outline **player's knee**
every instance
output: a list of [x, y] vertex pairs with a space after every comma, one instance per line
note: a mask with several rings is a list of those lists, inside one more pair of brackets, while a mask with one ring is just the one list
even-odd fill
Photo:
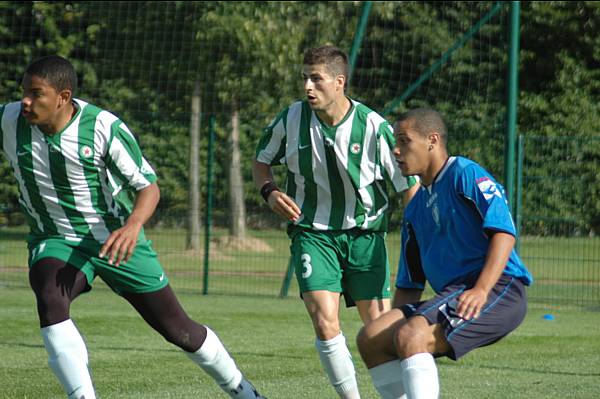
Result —
[[320, 319], [316, 322], [315, 326], [315, 332], [318, 338], [323, 341], [332, 339], [339, 335], [341, 331], [340, 329], [339, 322], [324, 319]]
[[36, 290], [34, 290], [36, 297], [39, 320], [42, 327], [52, 325], [63, 321], [69, 318], [70, 301], [66, 296], [62, 296], [56, 289], [53, 289], [47, 285], [45, 285]]
[[200, 348], [206, 337], [206, 328], [201, 325], [192, 325], [189, 323], [178, 323], [176, 324], [170, 325], [159, 331], [166, 341], [178, 347], [187, 352], [194, 352]]
[[421, 333], [416, 329], [409, 323], [407, 323], [399, 328], [394, 335], [394, 342], [396, 349], [397, 353], [403, 358], [407, 357], [410, 350], [409, 348], [413, 347], [420, 339], [419, 334]]
[[368, 356], [372, 347], [374, 343], [374, 337], [373, 333], [369, 330], [371, 330], [368, 325], [361, 328], [357, 335], [356, 339], [356, 343], [360, 353], [364, 360]]
[[62, 306], [68, 306], [68, 299], [57, 283], [51, 279], [45, 277], [42, 273], [38, 273], [32, 270], [31, 270], [29, 275], [30, 279], [30, 284], [39, 305], [51, 307]]
[[412, 323], [408, 323], [401, 326], [394, 334], [394, 343], [398, 356], [402, 359], [407, 358], [417, 353], [429, 352], [428, 343], [429, 342], [428, 335], [425, 331], [416, 327]]

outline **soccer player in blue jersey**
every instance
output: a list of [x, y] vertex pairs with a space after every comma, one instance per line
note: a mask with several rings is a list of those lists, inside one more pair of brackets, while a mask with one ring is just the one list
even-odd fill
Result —
[[[382, 398], [438, 398], [439, 384], [434, 357], [445, 356], [456, 360], [470, 351], [496, 342], [516, 328], [524, 318], [527, 307], [525, 287], [532, 282], [532, 277], [513, 248], [516, 233], [503, 188], [490, 174], [475, 162], [459, 156], [449, 156], [446, 148], [447, 130], [442, 118], [436, 110], [420, 108], [409, 111], [401, 116], [394, 127], [396, 139], [395, 158], [404, 175], [418, 175], [421, 179], [421, 186], [405, 210], [402, 231], [402, 252], [397, 275], [393, 309], [363, 328], [357, 338], [360, 353], [368, 368], [375, 386]], [[431, 299], [421, 302], [421, 295], [427, 281], [437, 294]]]
[[[151, 327], [161, 334], [166, 340], [180, 348], [215, 380], [231, 398], [259, 398], [258, 393], [244, 377], [215, 333], [208, 328], [190, 319], [179, 303], [149, 241], [145, 237], [142, 226], [153, 214], [160, 197], [156, 174], [143, 156], [135, 138], [126, 125], [113, 114], [73, 97], [77, 84], [77, 76], [70, 62], [60, 56], [48, 56], [35, 61], [27, 67], [22, 83], [23, 93], [21, 101], [0, 105], [0, 146], [11, 166], [20, 192], [19, 201], [31, 229], [28, 236], [29, 260], [29, 280], [36, 297], [42, 337], [48, 354], [48, 363], [70, 399], [94, 399], [95, 393], [88, 367], [87, 347], [70, 316], [70, 304], [81, 294], [90, 290], [94, 277], [99, 276], [117, 293], [130, 303]], [[118, 194], [122, 189], [135, 194], [135, 203], [130, 203]]]

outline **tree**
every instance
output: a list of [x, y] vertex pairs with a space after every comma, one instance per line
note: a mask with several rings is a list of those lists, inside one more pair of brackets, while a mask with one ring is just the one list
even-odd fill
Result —
[[200, 228], [201, 224], [200, 205], [199, 168], [199, 156], [201, 105], [201, 89], [200, 82], [197, 81], [194, 86], [194, 93], [191, 101], [190, 142], [189, 153], [190, 158], [189, 163], [189, 199], [188, 222], [186, 245], [187, 249], [196, 250], [200, 250]]

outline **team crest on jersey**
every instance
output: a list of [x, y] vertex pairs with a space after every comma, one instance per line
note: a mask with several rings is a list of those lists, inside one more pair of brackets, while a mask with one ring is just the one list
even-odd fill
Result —
[[354, 143], [350, 146], [350, 150], [353, 154], [357, 154], [360, 153], [361, 149], [361, 145], [358, 143]]
[[85, 145], [81, 147], [79, 153], [80, 151], [80, 156], [83, 158], [90, 158], [93, 154], [91, 147]]
[[496, 183], [491, 180], [487, 177], [482, 178], [477, 180], [477, 184], [479, 189], [483, 194], [485, 199], [489, 201], [494, 195], [499, 198], [503, 198], [502, 193]]

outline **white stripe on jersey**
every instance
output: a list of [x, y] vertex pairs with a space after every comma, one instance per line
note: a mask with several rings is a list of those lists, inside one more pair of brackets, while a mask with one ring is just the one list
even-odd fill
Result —
[[[330, 190], [330, 186], [325, 149], [325, 144], [323, 138], [323, 134], [318, 127], [320, 123], [316, 117], [316, 114], [312, 111], [310, 125], [310, 134], [313, 147], [312, 157], [313, 161], [312, 165], [313, 169], [313, 178], [315, 182], [317, 190], [317, 194], [316, 209], [313, 222], [313, 226], [317, 229], [322, 230], [327, 230], [329, 222], [332, 204]], [[323, 165], [323, 167], [314, 167], [318, 164]]]
[[[117, 184], [109, 170], [106, 168], [102, 158], [110, 140], [111, 125], [119, 118], [109, 112], [102, 110], [98, 115], [95, 122], [94, 131], [94, 140], [95, 154], [98, 154], [97, 165], [97, 170], [101, 183], [103, 197], [108, 209], [111, 214], [118, 217], [120, 208], [117, 201], [113, 201], [113, 197], [117, 195], [122, 190], [122, 185]], [[106, 184], [107, 178], [110, 184]]]
[[[285, 129], [283, 125], [286, 119], [282, 118], [277, 123], [272, 130], [272, 137], [268, 144], [257, 156], [256, 160], [263, 163], [270, 164], [270, 160], [274, 158], [278, 151], [280, 147], [285, 136]], [[288, 139], [287, 143], [289, 148], [290, 142], [290, 137], [288, 133]], [[297, 134], [296, 137], [297, 140]]]
[[117, 167], [129, 180], [129, 184], [137, 191], [138, 191], [148, 186], [152, 183], [147, 180], [140, 170], [123, 145], [117, 138], [114, 138], [109, 149], [109, 155]]
[[60, 204], [52, 179], [52, 172], [48, 173], [50, 168], [49, 149], [52, 148], [56, 151], [61, 151], [60, 147], [56, 147], [52, 144], [46, 144], [43, 131], [42, 133], [37, 126], [31, 126], [32, 165], [35, 183], [37, 185], [40, 195], [43, 200], [50, 218], [53, 220], [59, 234], [70, 240], [77, 241], [81, 239], [76, 234], [65, 212]]
[[368, 114], [366, 124], [364, 144], [361, 161], [360, 176], [360, 187], [364, 188], [368, 186], [377, 179], [376, 172], [377, 168], [374, 161], [377, 157], [377, 150], [378, 148], [375, 135], [384, 119], [376, 119], [377, 114], [373, 112]]
[[[13, 172], [19, 186], [20, 191], [19, 202], [26, 210], [30, 216], [34, 219], [40, 231], [44, 231], [43, 224], [39, 215], [35, 210], [33, 206], [28, 192], [26, 189], [25, 182], [21, 174], [18, 163], [17, 144], [17, 139], [16, 134], [10, 136], [7, 132], [16, 132], [16, 127], [17, 115], [20, 113], [21, 109], [20, 103], [12, 103], [5, 106], [4, 113], [2, 120], [3, 142], [4, 152], [13, 169]], [[8, 121], [12, 121], [14, 126], [9, 126]]]

